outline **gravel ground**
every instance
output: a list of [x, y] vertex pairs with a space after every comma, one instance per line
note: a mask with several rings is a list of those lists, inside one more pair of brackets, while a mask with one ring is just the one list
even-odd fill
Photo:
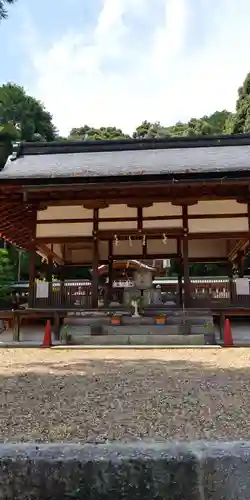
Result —
[[250, 439], [250, 394], [249, 390], [250, 368], [250, 349], [209, 350], [108, 350], [92, 351], [76, 350], [0, 349], [0, 441], [32, 441], [45, 442], [50, 441], [101, 442], [118, 439], [128, 440], [143, 439]]

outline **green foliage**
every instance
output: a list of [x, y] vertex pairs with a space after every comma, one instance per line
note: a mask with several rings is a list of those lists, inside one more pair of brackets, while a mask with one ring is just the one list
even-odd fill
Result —
[[157, 138], [166, 137], [171, 134], [167, 133], [167, 128], [162, 126], [159, 122], [152, 123], [145, 121], [142, 124], [138, 126], [133, 134], [133, 138], [139, 139], [150, 138]]
[[137, 127], [133, 135], [134, 138], [142, 139], [143, 138], [156, 138], [174, 136], [192, 136], [211, 135], [227, 133], [229, 125], [233, 115], [229, 111], [224, 110], [218, 111], [209, 116], [204, 116], [198, 119], [194, 118], [190, 119], [187, 123], [178, 122], [174, 125], [167, 127], [163, 126], [158, 122], [152, 123], [145, 121]]
[[107, 126], [109, 127], [102, 127], [98, 129], [97, 128], [89, 127], [87, 124], [82, 127], [78, 128], [73, 128], [70, 133], [69, 139], [74, 140], [113, 140], [124, 139], [129, 138], [129, 135], [123, 133], [122, 130], [115, 127]]
[[3, 129], [5, 128], [0, 126], [0, 169], [3, 168], [6, 162], [9, 155], [11, 154], [12, 150], [12, 138], [10, 134], [9, 134]]
[[11, 128], [12, 132], [15, 136], [15, 139], [19, 139], [29, 141], [35, 141], [40, 140], [53, 141], [56, 137], [56, 129], [52, 122], [52, 116], [44, 107], [40, 101], [26, 94], [25, 90], [16, 84], [8, 83], [0, 86], [0, 125]]
[[6, 249], [0, 249], [0, 298], [4, 298], [10, 293], [11, 289], [11, 285], [13, 284], [14, 280], [14, 270], [10, 259], [8, 250]]
[[232, 126], [232, 130], [231, 128], [232, 133], [239, 133], [250, 132], [250, 74], [249, 72], [243, 83], [242, 87], [239, 88], [238, 93], [238, 99], [236, 105], [236, 112], [233, 119]]
[[[10, 244], [7, 244], [8, 253], [11, 264], [13, 271], [14, 281], [19, 281], [19, 271], [20, 273], [20, 280], [25, 281], [29, 279], [29, 262], [30, 256], [28, 252], [22, 251]], [[36, 257], [36, 267], [38, 275], [44, 270], [41, 257], [38, 254]], [[20, 270], [19, 268], [20, 265]]]
[[8, 14], [7, 10], [6, 5], [10, 5], [15, 3], [16, 0], [0, 0], [0, 22], [2, 19], [6, 19]]

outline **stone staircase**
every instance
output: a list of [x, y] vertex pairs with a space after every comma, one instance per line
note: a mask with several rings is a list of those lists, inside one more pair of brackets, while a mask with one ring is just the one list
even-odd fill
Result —
[[[112, 326], [110, 317], [104, 313], [98, 312], [90, 314], [84, 312], [72, 315], [68, 315], [65, 319], [61, 332], [62, 339], [65, 338], [66, 331], [71, 344], [82, 345], [173, 345], [197, 345], [214, 344], [215, 342], [213, 319], [211, 312], [207, 310], [199, 310], [191, 309], [185, 312], [179, 309], [172, 309], [149, 307], [143, 311], [143, 316], [136, 318], [123, 311], [121, 325], [117, 326]], [[165, 325], [155, 325], [155, 316], [165, 313], [167, 320]]]

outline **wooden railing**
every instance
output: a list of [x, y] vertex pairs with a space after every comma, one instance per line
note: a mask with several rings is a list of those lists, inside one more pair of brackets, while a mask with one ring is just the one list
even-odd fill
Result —
[[91, 288], [89, 285], [77, 284], [77, 283], [72, 285], [67, 283], [64, 285], [49, 283], [48, 286], [48, 296], [41, 297], [39, 292], [38, 294], [38, 284], [35, 285], [35, 297], [34, 306], [37, 308], [65, 308], [69, 309], [80, 308], [87, 308], [91, 307]]
[[[236, 286], [235, 282], [230, 282], [224, 279], [219, 284], [217, 280], [207, 283], [204, 278], [204, 284], [194, 282], [190, 282], [190, 307], [210, 307], [220, 305], [225, 307], [234, 306], [250, 307], [250, 295], [238, 295], [236, 292]], [[91, 308], [91, 285], [78, 282], [61, 284], [59, 282], [48, 284], [48, 296], [40, 296], [37, 283], [35, 286], [35, 293], [34, 308], [51, 308], [80, 309]], [[181, 303], [178, 285], [171, 284], [171, 288], [164, 286], [165, 295], [162, 295], [162, 302], [167, 304], [171, 302], [179, 306]], [[123, 289], [113, 288], [113, 301], [123, 304]], [[107, 305], [103, 296], [100, 291], [99, 305]]]
[[221, 284], [216, 281], [214, 283], [210, 282], [209, 284], [204, 283], [204, 287], [199, 286], [198, 288], [196, 283], [190, 283], [191, 299], [191, 306], [201, 307], [206, 306], [213, 306], [219, 305], [227, 307], [232, 306], [250, 307], [250, 295], [248, 294], [241, 295], [237, 294], [235, 281], [231, 282], [223, 280]]

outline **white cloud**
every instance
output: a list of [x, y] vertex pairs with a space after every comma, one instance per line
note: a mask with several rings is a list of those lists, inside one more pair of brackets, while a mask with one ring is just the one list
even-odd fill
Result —
[[[222, 108], [234, 109], [238, 88], [249, 69], [249, 51], [248, 46], [249, 32], [250, 4], [249, 0], [218, 0], [209, 11], [210, 15], [197, 21], [204, 24], [207, 35], [201, 48], [187, 50], [190, 43], [190, 33], [194, 4], [209, 5], [205, 0], [129, 0], [104, 0], [102, 8], [91, 36], [80, 33], [69, 32], [47, 49], [32, 51], [32, 59], [36, 74], [36, 86], [28, 90], [43, 101], [48, 109], [53, 113], [55, 123], [63, 134], [68, 133], [69, 129], [86, 123], [94, 126], [115, 125], [126, 131], [130, 132], [145, 119], [169, 124], [195, 116], [200, 116]], [[147, 21], [147, 16], [152, 16], [152, 1], [160, 14], [162, 8], [165, 15], [151, 18], [150, 31], [137, 30], [135, 19]], [[145, 39], [145, 51], [136, 40], [138, 36], [143, 43]]]

